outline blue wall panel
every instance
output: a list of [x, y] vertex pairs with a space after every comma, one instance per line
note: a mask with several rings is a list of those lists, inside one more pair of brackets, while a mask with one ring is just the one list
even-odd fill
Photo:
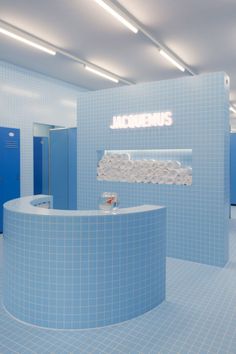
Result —
[[34, 193], [35, 195], [40, 194], [49, 194], [49, 174], [48, 176], [49, 170], [49, 148], [48, 137], [34, 137]]
[[[229, 169], [229, 81], [225, 73], [215, 73], [193, 77], [141, 84], [137, 85], [80, 94], [78, 101], [78, 165], [77, 169], [78, 197], [78, 209], [92, 209], [98, 207], [98, 199], [102, 191], [111, 191], [118, 192], [122, 206], [128, 206], [143, 203], [167, 205], [168, 229], [167, 248], [169, 256], [215, 265], [223, 266], [228, 260]], [[193, 186], [138, 184], [96, 181], [97, 150], [107, 150], [125, 149], [129, 150], [142, 149], [192, 149]], [[113, 130], [109, 128], [113, 115], [155, 112], [172, 111], [174, 123], [171, 127]]]
[[49, 193], [49, 141], [48, 137], [42, 137], [42, 178], [42, 194], [48, 195]]
[[50, 186], [50, 193], [53, 197], [53, 202], [54, 208], [59, 209], [77, 209], [77, 149], [76, 145], [77, 141], [77, 128], [70, 128], [68, 129], [55, 129], [50, 131], [50, 170], [49, 174]]
[[3, 203], [9, 200], [16, 198], [20, 196], [20, 130], [11, 128], [2, 128], [1, 126], [0, 131], [0, 232], [4, 231], [3, 230]]
[[236, 134], [232, 134], [234, 133], [230, 134], [230, 194], [231, 204], [236, 205]]
[[54, 208], [59, 209], [68, 209], [68, 150], [67, 146], [68, 140], [67, 130], [65, 129], [50, 130], [50, 168], [49, 166], [50, 174], [50, 194], [53, 195], [53, 202]]
[[34, 146], [33, 144], [34, 150], [34, 194], [42, 194], [42, 173], [43, 175], [42, 166], [42, 138], [40, 137], [34, 137]]
[[69, 128], [68, 131], [68, 209], [77, 209], [77, 129], [75, 128]]

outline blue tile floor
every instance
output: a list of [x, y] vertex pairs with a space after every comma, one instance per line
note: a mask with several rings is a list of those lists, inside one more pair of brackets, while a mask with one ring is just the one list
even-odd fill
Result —
[[0, 311], [0, 354], [7, 354], [15, 353], [24, 354], [116, 354], [208, 354], [236, 354], [236, 219], [231, 219], [231, 254], [230, 261], [224, 269], [169, 258], [167, 264], [167, 300], [157, 308], [135, 319], [114, 326], [90, 330], [59, 331], [42, 329], [26, 325], [16, 321], [7, 314], [1, 306]]

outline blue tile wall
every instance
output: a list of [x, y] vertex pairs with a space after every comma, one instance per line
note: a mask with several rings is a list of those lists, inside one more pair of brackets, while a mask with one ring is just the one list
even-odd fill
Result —
[[[168, 213], [168, 228], [167, 249], [170, 256], [203, 263], [222, 266], [228, 261], [229, 170], [229, 79], [224, 73], [213, 73], [181, 79], [163, 81], [79, 94], [78, 116], [78, 209], [92, 209], [97, 207], [99, 195], [104, 191], [118, 192], [122, 206], [127, 206], [146, 203], [166, 205]], [[148, 149], [192, 149], [193, 186], [136, 184], [96, 181], [97, 150], [120, 150]], [[172, 111], [174, 124], [169, 127], [137, 129], [110, 130], [113, 115], [117, 115], [150, 112], [154, 111]]]
[[13, 211], [8, 208], [4, 214], [4, 263], [3, 304], [12, 315], [21, 320], [38, 326], [69, 329], [99, 327], [124, 321], [135, 317], [153, 308], [162, 302], [165, 298], [166, 266], [166, 208], [156, 209], [132, 213], [112, 215], [63, 216], [29, 214], [19, 211]]
[[76, 126], [76, 110], [78, 93], [85, 90], [68, 84], [64, 82], [52, 79], [34, 72], [26, 70], [2, 61], [0, 61], [0, 126], [14, 128], [20, 128], [21, 140], [21, 195], [29, 195], [33, 194], [33, 122], [63, 126]]
[[[0, 301], [0, 354], [7, 354], [150, 354], [235, 354], [236, 342], [236, 284], [235, 280], [236, 248], [236, 219], [231, 219], [230, 252], [230, 260], [224, 269], [167, 257], [167, 288], [166, 301], [151, 311], [130, 321], [123, 322], [118, 325], [88, 330], [53, 330], [26, 325], [20, 322], [16, 321], [5, 312]], [[3, 270], [1, 266], [2, 257], [0, 257], [0, 295], [2, 295], [2, 279]], [[236, 206], [232, 212], [232, 216], [236, 217]], [[0, 256], [3, 242], [0, 238]]]

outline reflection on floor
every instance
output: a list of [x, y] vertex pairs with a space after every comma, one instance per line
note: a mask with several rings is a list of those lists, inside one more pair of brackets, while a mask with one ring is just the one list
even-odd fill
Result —
[[92, 330], [60, 331], [41, 329], [25, 325], [14, 320], [0, 308], [0, 354], [7, 354], [15, 353], [22, 354], [110, 354], [114, 353], [127, 354], [236, 354], [236, 219], [231, 219], [231, 252], [230, 261], [224, 269], [169, 258], [167, 263], [167, 300], [157, 308], [142, 316], [130, 321], [115, 326]]

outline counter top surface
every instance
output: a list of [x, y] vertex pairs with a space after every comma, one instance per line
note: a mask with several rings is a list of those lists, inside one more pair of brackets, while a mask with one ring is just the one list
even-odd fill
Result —
[[20, 213], [33, 215], [52, 216], [88, 216], [111, 216], [136, 213], [145, 212], [166, 208], [164, 206], [152, 205], [142, 205], [133, 207], [125, 208], [121, 208], [117, 209], [115, 213], [105, 212], [101, 210], [69, 210], [49, 209], [38, 206], [40, 205], [42, 206], [47, 203], [52, 203], [52, 196], [44, 195], [36, 195], [30, 196], [23, 197], [9, 201], [4, 204], [4, 208], [11, 211]]

